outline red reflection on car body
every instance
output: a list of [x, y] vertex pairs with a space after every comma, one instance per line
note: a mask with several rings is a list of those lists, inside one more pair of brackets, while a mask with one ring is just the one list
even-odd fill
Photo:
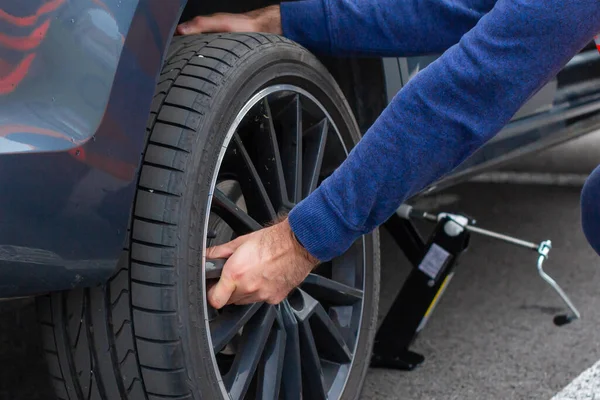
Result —
[[0, 137], [8, 137], [15, 134], [38, 134], [47, 136], [66, 140], [74, 143], [78, 145], [83, 142], [79, 140], [72, 141], [71, 136], [52, 130], [33, 126], [25, 125], [16, 125], [0, 125]]
[[[30, 54], [21, 61], [14, 69], [4, 76], [0, 76], [0, 95], [8, 94], [14, 90], [18, 85], [26, 76], [30, 68], [32, 63], [36, 56], [35, 54]], [[1, 135], [1, 129], [0, 131], [0, 137]]]
[[134, 179], [136, 175], [136, 166], [116, 159], [91, 152], [87, 152], [84, 147], [77, 147], [68, 151], [67, 153], [79, 161], [89, 166], [100, 170], [122, 181], [130, 181]]
[[43, 18], [48, 16], [43, 23], [31, 31], [31, 33], [25, 36], [20, 36], [10, 35], [0, 32], [0, 46], [12, 50], [23, 52], [33, 51], [32, 53], [25, 55], [17, 64], [15, 59], [12, 64], [9, 60], [0, 60], [0, 95], [5, 95], [14, 91], [27, 75], [36, 56], [35, 50], [40, 46], [45, 39], [51, 24], [51, 19], [49, 14], [59, 9], [67, 0], [50, 0], [43, 3], [34, 14], [23, 16], [17, 16], [10, 14], [0, 8], [0, 21], [6, 22], [18, 27], [33, 27]]
[[41, 25], [39, 27], [32, 31], [30, 35], [25, 37], [19, 37], [11, 36], [0, 33], [0, 44], [10, 49], [22, 51], [27, 51], [32, 50], [36, 48], [42, 43], [45, 38], [47, 33], [50, 26], [50, 20], [47, 20]]
[[0, 9], [0, 20], [5, 21], [17, 26], [22, 27], [31, 26], [37, 23], [38, 19], [43, 16], [58, 9], [67, 0], [50, 0], [42, 5], [36, 12], [35, 14], [27, 16], [21, 17], [16, 16], [9, 14], [4, 10]]

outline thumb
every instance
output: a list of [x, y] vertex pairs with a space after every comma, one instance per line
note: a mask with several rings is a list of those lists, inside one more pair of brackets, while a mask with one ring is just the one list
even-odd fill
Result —
[[210, 288], [208, 292], [208, 299], [211, 305], [216, 309], [220, 309], [224, 307], [228, 302], [231, 297], [235, 291], [236, 287], [235, 283], [226, 276], [222, 276], [219, 280], [217, 284]]

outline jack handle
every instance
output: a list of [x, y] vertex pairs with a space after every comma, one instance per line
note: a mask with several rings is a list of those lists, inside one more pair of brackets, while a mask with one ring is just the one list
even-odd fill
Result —
[[538, 256], [537, 268], [538, 272], [542, 279], [548, 283], [560, 296], [571, 312], [570, 314], [563, 314], [555, 316], [554, 321], [555, 325], [559, 326], [563, 326], [568, 324], [575, 320], [580, 319], [581, 315], [575, 306], [566, 294], [553, 278], [548, 275], [543, 269], [543, 262], [548, 259], [549, 252], [552, 247], [551, 241], [548, 240], [541, 243], [538, 249], [539, 258]]

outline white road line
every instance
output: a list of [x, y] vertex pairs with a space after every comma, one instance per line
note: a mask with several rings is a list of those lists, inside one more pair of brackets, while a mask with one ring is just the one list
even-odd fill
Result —
[[585, 174], [551, 173], [529, 172], [508, 172], [497, 171], [482, 174], [471, 179], [472, 182], [487, 183], [498, 183], [519, 184], [565, 186], [578, 187], [582, 187], [589, 175]]
[[551, 400], [600, 400], [600, 360], [598, 363], [585, 371], [560, 392], [554, 396]]

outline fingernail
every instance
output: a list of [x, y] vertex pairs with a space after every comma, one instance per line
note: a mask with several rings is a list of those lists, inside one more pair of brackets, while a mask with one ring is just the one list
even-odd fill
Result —
[[187, 34], [189, 32], [189, 28], [187, 24], [183, 23], [178, 26], [178, 29], [181, 34]]

